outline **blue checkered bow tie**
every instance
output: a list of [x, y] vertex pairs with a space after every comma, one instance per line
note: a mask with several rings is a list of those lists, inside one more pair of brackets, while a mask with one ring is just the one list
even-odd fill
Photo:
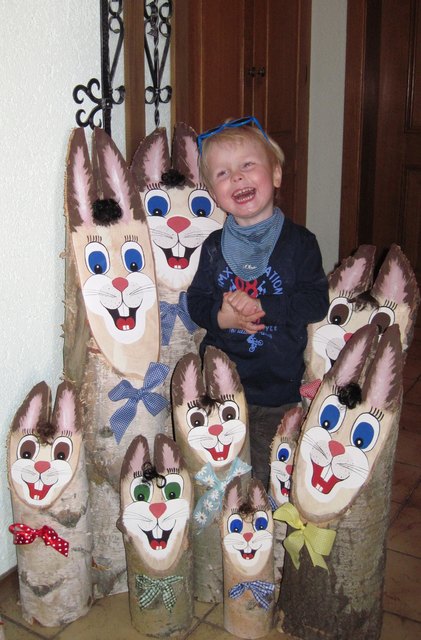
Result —
[[268, 610], [270, 606], [270, 601], [273, 595], [275, 587], [273, 583], [257, 580], [255, 581], [247, 581], [239, 583], [231, 588], [228, 593], [229, 597], [236, 599], [243, 595], [247, 589], [249, 589], [260, 606], [266, 610]]
[[187, 293], [181, 290], [178, 303], [173, 304], [162, 301], [160, 303], [161, 325], [162, 343], [163, 346], [168, 346], [171, 338], [176, 319], [178, 316], [190, 334], [194, 332], [198, 327], [190, 317], [187, 306]]
[[127, 399], [126, 404], [116, 410], [110, 419], [110, 425], [118, 444], [119, 444], [126, 430], [136, 415], [138, 402], [142, 401], [150, 414], [155, 416], [169, 404], [169, 401], [161, 395], [151, 390], [163, 383], [167, 376], [169, 371], [169, 367], [161, 363], [150, 363], [144, 381], [144, 386], [136, 390], [128, 380], [123, 380], [108, 393], [109, 400], [116, 401]]

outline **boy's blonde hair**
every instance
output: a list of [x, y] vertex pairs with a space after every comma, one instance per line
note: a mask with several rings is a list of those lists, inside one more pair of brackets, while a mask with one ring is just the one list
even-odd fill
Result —
[[[212, 192], [212, 186], [209, 175], [209, 169], [207, 163], [207, 157], [210, 150], [214, 144], [229, 142], [239, 142], [245, 140], [250, 140], [259, 144], [264, 149], [273, 168], [279, 165], [282, 167], [285, 161], [285, 157], [283, 152], [279, 145], [270, 137], [266, 137], [258, 127], [246, 124], [238, 127], [228, 127], [224, 128], [212, 135], [202, 141], [202, 151], [199, 157], [199, 170], [201, 179], [209, 191]], [[230, 123], [234, 119], [227, 119], [224, 124]]]

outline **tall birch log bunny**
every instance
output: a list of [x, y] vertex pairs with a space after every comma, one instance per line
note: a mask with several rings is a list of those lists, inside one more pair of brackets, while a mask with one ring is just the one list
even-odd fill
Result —
[[159, 637], [171, 636], [189, 628], [193, 618], [193, 568], [192, 547], [190, 539], [190, 522], [193, 503], [193, 492], [190, 478], [176, 443], [171, 438], [159, 433], [155, 438], [154, 455], [154, 465], [152, 465], [147, 440], [142, 436], [137, 436], [130, 445], [123, 463], [121, 478], [121, 514], [117, 525], [124, 535], [128, 571], [129, 599], [132, 624], [140, 632]]
[[235, 366], [223, 352], [213, 347], [208, 347], [205, 352], [202, 372], [200, 356], [190, 353], [183, 357], [175, 368], [172, 383], [173, 415], [176, 439], [193, 479], [195, 500], [193, 545], [194, 554], [195, 595], [204, 602], [222, 602], [222, 555], [219, 534], [219, 518], [225, 489], [229, 481], [235, 477], [242, 477], [245, 482], [250, 476], [250, 455], [247, 422], [247, 408], [244, 392]]
[[[221, 227], [226, 214], [218, 208], [207, 190], [200, 181], [198, 166], [197, 136], [193, 129], [184, 123], [177, 123], [175, 127], [170, 155], [165, 128], [158, 128], [141, 142], [134, 156], [131, 169], [143, 201], [151, 236], [155, 262], [162, 328], [161, 361], [168, 365], [172, 374], [174, 366], [183, 355], [190, 352], [197, 353], [204, 332], [191, 320], [187, 309], [186, 292], [198, 267], [202, 244], [211, 232]], [[169, 375], [166, 390], [168, 399], [170, 395]]]
[[[87, 450], [87, 464], [90, 486], [94, 543], [94, 562], [95, 594], [99, 596], [126, 590], [124, 546], [115, 525], [119, 512], [119, 491], [121, 464], [128, 446], [136, 434], [142, 433], [152, 445], [156, 434], [165, 430], [164, 411], [168, 403], [159, 392], [168, 373], [168, 367], [159, 362], [159, 313], [155, 281], [154, 263], [148, 228], [139, 194], [123, 158], [113, 142], [102, 129], [95, 129], [92, 140], [92, 166], [83, 129], [74, 129], [69, 142], [66, 179], [66, 208], [68, 224], [68, 236], [72, 246], [67, 252], [69, 260], [75, 262], [91, 334], [85, 361], [81, 363], [81, 398], [84, 408], [83, 419]], [[64, 361], [65, 376], [69, 372]]]
[[273, 550], [274, 545], [272, 512], [268, 497], [260, 480], [252, 478], [247, 489], [247, 494], [242, 494], [240, 478], [235, 478], [227, 486], [223, 502], [221, 533], [223, 552], [224, 584], [224, 628], [235, 636], [252, 639], [268, 635], [274, 623], [275, 597]]
[[32, 389], [17, 412], [11, 427], [8, 445], [8, 470], [14, 521], [9, 527], [17, 547], [20, 600], [24, 619], [30, 623], [37, 622], [45, 626], [63, 626], [86, 614], [92, 603], [92, 581], [91, 577], [92, 537], [90, 530], [88, 485], [85, 467], [84, 447], [75, 391], [69, 383], [62, 383], [58, 386], [54, 408], [51, 416], [51, 392], [46, 382], [41, 382]]
[[366, 325], [358, 330], [345, 346], [324, 379], [306, 417], [296, 454], [293, 476], [291, 502], [281, 506], [273, 516], [285, 521], [296, 530], [285, 539], [286, 556], [284, 570], [285, 589], [281, 589], [280, 598], [282, 630], [309, 640], [319, 638], [353, 640], [357, 638], [376, 640], [380, 635], [382, 619], [382, 592], [385, 562], [385, 551], [391, 495], [392, 467], [398, 431], [402, 396], [402, 367], [403, 361], [399, 327], [395, 324], [388, 328], [377, 343], [377, 328], [373, 325]]

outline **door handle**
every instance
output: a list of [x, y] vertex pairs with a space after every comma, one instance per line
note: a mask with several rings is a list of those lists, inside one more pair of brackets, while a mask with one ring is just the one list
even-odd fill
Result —
[[255, 77], [256, 73], [256, 67], [254, 66], [247, 68], [247, 74], [252, 77]]
[[259, 75], [261, 77], [265, 77], [266, 73], [266, 71], [265, 67], [260, 67], [257, 71], [257, 75]]

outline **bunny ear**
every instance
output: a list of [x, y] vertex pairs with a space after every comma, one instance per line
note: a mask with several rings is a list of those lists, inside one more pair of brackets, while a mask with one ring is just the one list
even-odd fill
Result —
[[250, 504], [255, 511], [260, 510], [265, 510], [265, 511], [270, 509], [269, 499], [262, 482], [257, 478], [253, 478], [250, 482], [248, 488], [248, 492]]
[[164, 172], [168, 171], [171, 165], [166, 130], [165, 128], [157, 128], [154, 132], [145, 138], [140, 144], [134, 155], [131, 167], [131, 171], [135, 178], [135, 181], [139, 191], [145, 191], [148, 185], [153, 185], [157, 186], [161, 181], [161, 177]]
[[242, 503], [241, 479], [238, 477], [234, 477], [228, 484], [225, 490], [224, 498], [223, 503], [223, 511], [229, 511], [238, 510]]
[[165, 474], [171, 471], [172, 472], [183, 469], [185, 465], [183, 461], [178, 447], [174, 440], [163, 434], [157, 434], [155, 438], [154, 447], [154, 463], [158, 473]]
[[78, 419], [76, 403], [76, 394], [73, 385], [67, 382], [62, 382], [57, 389], [56, 397], [53, 414], [52, 421], [57, 427], [59, 432], [69, 432], [73, 434], [80, 430], [81, 426]]
[[145, 219], [145, 217], [141, 203], [139, 192], [134, 183], [133, 178], [128, 169], [125, 161], [122, 155], [112, 140], [105, 131], [100, 128], [95, 128], [92, 139], [92, 154], [94, 169], [94, 174], [97, 181], [97, 187], [99, 192], [104, 200], [111, 199], [115, 201], [119, 204], [122, 211], [122, 221], [126, 222], [130, 222], [133, 217], [136, 220]]
[[367, 375], [362, 391], [363, 400], [367, 401], [373, 409], [378, 409], [382, 411], [392, 411], [398, 408], [401, 397], [402, 375], [403, 361], [399, 327], [395, 324], [388, 328], [383, 335], [381, 339]]
[[235, 365], [224, 352], [214, 347], [209, 346], [206, 349], [204, 357], [204, 373], [206, 388], [210, 397], [214, 399], [220, 398], [226, 394], [238, 394], [243, 392], [243, 388]]
[[299, 406], [291, 409], [285, 413], [277, 429], [276, 436], [280, 436], [289, 440], [297, 440], [300, 432], [301, 427], [303, 422], [304, 412], [301, 406]]
[[[377, 339], [377, 328], [373, 325], [365, 325], [357, 330], [346, 344], [340, 353], [335, 363], [325, 376], [325, 380], [331, 384], [333, 380], [338, 387], [343, 387], [352, 382], [358, 382], [369, 359]], [[318, 393], [322, 392], [323, 382]]]
[[21, 431], [23, 433], [28, 433], [37, 431], [39, 425], [46, 423], [49, 418], [51, 410], [51, 390], [45, 382], [40, 382], [32, 389], [25, 399], [15, 415], [11, 428], [11, 432]]
[[84, 131], [81, 127], [73, 130], [70, 138], [67, 157], [65, 184], [65, 199], [66, 207], [70, 228], [73, 231], [84, 223], [92, 223], [93, 219], [92, 208], [93, 203], [97, 198], [96, 186], [94, 182], [92, 169]]
[[172, 147], [172, 165], [174, 169], [178, 170], [181, 174], [185, 176], [187, 186], [194, 187], [199, 184], [199, 176], [198, 161], [199, 159], [197, 145], [197, 135], [195, 131], [185, 123], [177, 123], [175, 126]]
[[196, 354], [190, 353], [182, 357], [175, 367], [171, 385], [173, 403], [176, 407], [196, 400], [205, 395], [205, 389], [202, 376], [200, 358]]
[[367, 291], [371, 288], [373, 279], [374, 261], [376, 247], [371, 245], [361, 245], [353, 255], [345, 259], [328, 277], [330, 291], [341, 295], [351, 299]]
[[148, 443], [145, 437], [140, 435], [133, 439], [128, 448], [123, 461], [121, 471], [121, 479], [122, 481], [130, 477], [132, 478], [134, 473], [142, 472], [145, 464], [151, 462]]

